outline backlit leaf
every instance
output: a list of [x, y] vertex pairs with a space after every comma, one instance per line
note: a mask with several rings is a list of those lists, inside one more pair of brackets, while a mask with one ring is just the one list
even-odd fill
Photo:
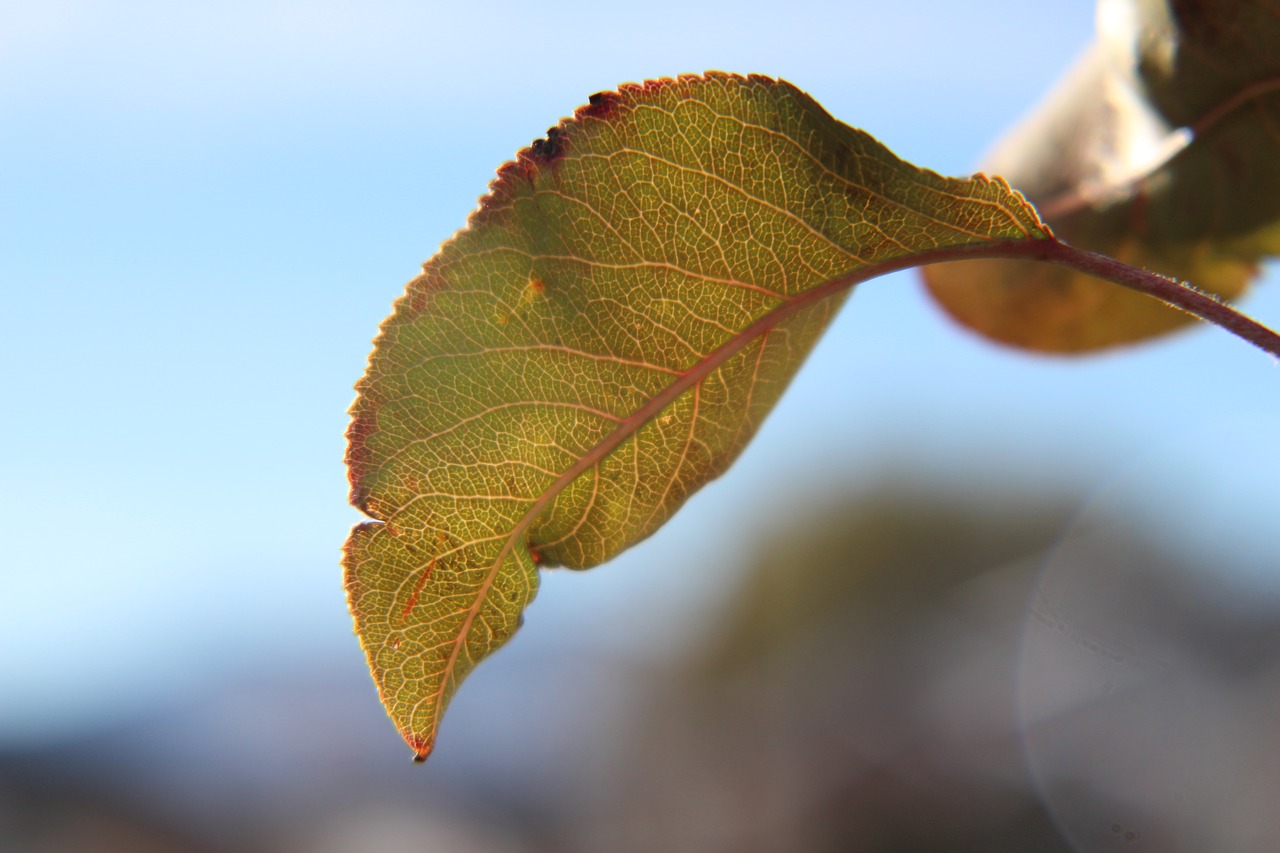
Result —
[[[1280, 2], [1276, 0], [1101, 0], [1098, 41], [1047, 101], [1001, 144], [986, 163], [1038, 204], [1060, 240], [1183, 280], [1227, 299], [1242, 296], [1265, 256], [1280, 253], [1280, 69]], [[1022, 261], [987, 260], [932, 267], [925, 272], [932, 295], [960, 322], [996, 340], [1026, 348], [1060, 352], [1082, 352], [1136, 341], [1183, 326], [1190, 316], [1070, 270]]]
[[751, 437], [839, 305], [822, 287], [843, 276], [940, 248], [1049, 237], [1028, 205], [1001, 181], [946, 179], [901, 162], [872, 138], [833, 119], [815, 101], [783, 81], [716, 73], [631, 85], [598, 96], [503, 167], [466, 227], [423, 267], [382, 327], [352, 410], [348, 456], [353, 503], [375, 520], [355, 527], [345, 551], [346, 583], [356, 628], [387, 711], [420, 759], [431, 750], [444, 709], [465, 675], [513, 634], [538, 587], [538, 566], [592, 567], [652, 533], [698, 488], [725, 470]]

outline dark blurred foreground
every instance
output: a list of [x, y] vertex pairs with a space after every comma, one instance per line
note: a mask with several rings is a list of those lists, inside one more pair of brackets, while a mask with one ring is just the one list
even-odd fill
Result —
[[39, 853], [82, 851], [279, 851], [285, 853], [360, 851], [969, 851], [1268, 851], [1280, 849], [1280, 612], [1273, 601], [1224, 594], [1125, 518], [1082, 523], [1073, 496], [952, 488], [943, 494], [888, 483], [782, 511], [772, 533], [764, 533], [708, 640], [661, 667], [602, 652], [587, 637], [552, 645], [515, 643], [468, 681], [446, 722], [441, 748], [424, 769], [411, 765], [362, 673], [272, 672], [210, 687], [205, 697], [68, 741], [0, 752], [0, 850]]

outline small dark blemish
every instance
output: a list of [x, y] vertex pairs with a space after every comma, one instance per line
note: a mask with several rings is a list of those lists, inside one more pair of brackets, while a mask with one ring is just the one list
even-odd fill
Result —
[[619, 104], [619, 93], [610, 91], [600, 91], [589, 96], [587, 105], [578, 109], [576, 115], [580, 118], [590, 118], [605, 120], [612, 118]]
[[546, 164], [550, 164], [562, 155], [565, 141], [562, 133], [558, 127], [552, 127], [547, 130], [545, 138], [536, 140], [532, 143], [531, 152], [534, 157]]

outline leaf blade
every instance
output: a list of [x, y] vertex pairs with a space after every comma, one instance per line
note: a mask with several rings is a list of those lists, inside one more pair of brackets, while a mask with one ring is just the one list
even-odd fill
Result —
[[349, 603], [384, 704], [419, 758], [430, 752], [444, 708], [463, 677], [513, 633], [537, 589], [537, 564], [588, 568], [651, 534], [698, 488], [723, 471], [741, 451], [837, 308], [839, 300], [813, 298], [825, 283], [924, 251], [1002, 239], [1042, 239], [1049, 236], [1028, 205], [999, 181], [946, 179], [904, 164], [871, 138], [834, 120], [807, 95], [779, 80], [714, 73], [624, 87], [598, 96], [503, 168], [465, 228], [425, 265], [382, 327], [352, 411], [348, 455], [353, 503], [376, 520], [354, 530], [344, 557]]

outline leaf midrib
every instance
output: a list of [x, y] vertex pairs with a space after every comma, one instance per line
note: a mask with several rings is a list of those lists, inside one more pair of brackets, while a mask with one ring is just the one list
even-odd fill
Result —
[[1049, 237], [1017, 240], [992, 241], [920, 252], [866, 266], [829, 280], [785, 301], [762, 316], [683, 372], [674, 381], [620, 421], [614, 429], [555, 479], [531, 505], [506, 538], [479, 588], [474, 602], [469, 608], [446, 661], [439, 687], [430, 698], [434, 699], [433, 728], [438, 726], [443, 710], [443, 700], [454, 677], [458, 659], [504, 563], [521, 537], [564, 488], [600, 462], [663, 410], [749, 344], [798, 312], [865, 280], [912, 267], [995, 254], [1016, 255], [1053, 240]]

